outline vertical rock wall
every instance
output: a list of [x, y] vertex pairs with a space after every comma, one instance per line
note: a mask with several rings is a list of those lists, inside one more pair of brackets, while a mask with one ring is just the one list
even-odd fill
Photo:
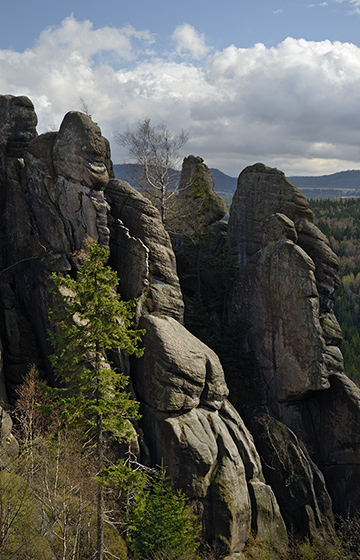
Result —
[[[282, 437], [272, 440], [273, 445], [288, 448], [290, 443], [288, 429], [297, 436], [297, 446], [306, 444], [318, 466], [325, 476], [326, 485], [317, 477], [317, 486], [313, 475], [307, 477], [315, 502], [308, 496], [307, 511], [312, 513], [306, 522], [310, 528], [313, 519], [319, 525], [322, 516], [328, 517], [327, 499], [323, 500], [327, 488], [333, 498], [336, 512], [343, 513], [353, 504], [358, 504], [360, 488], [352, 483], [358, 472], [358, 438], [350, 436], [359, 418], [358, 390], [343, 372], [343, 359], [340, 351], [341, 331], [333, 311], [333, 304], [339, 281], [337, 273], [338, 259], [332, 251], [326, 238], [312, 222], [312, 214], [304, 197], [281, 171], [258, 164], [245, 169], [240, 175], [237, 189], [230, 212], [229, 238], [238, 260], [238, 270], [229, 305], [229, 322], [240, 317], [247, 329], [246, 350], [255, 354], [262, 393], [258, 395], [258, 404], [269, 410], [272, 417], [283, 423]], [[285, 479], [275, 490], [281, 507], [286, 508]], [[344, 427], [340, 411], [340, 400], [335, 394], [342, 394], [342, 406], [347, 410], [349, 430]], [[264, 436], [265, 430], [253, 421], [254, 433]], [[315, 472], [309, 456], [300, 460], [309, 463], [310, 471]], [[290, 472], [295, 480], [297, 475], [289, 466]], [[268, 440], [271, 444], [271, 433], [267, 430]], [[298, 493], [298, 505], [303, 501]], [[340, 477], [334, 485], [335, 474]], [[260, 438], [255, 440], [261, 446]]]

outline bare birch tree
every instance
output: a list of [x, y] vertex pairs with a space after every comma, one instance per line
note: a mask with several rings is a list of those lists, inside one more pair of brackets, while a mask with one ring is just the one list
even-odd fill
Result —
[[152, 125], [150, 118], [146, 117], [138, 122], [134, 130], [128, 129], [123, 133], [116, 135], [117, 142], [126, 149], [132, 166], [131, 174], [132, 178], [155, 205], [159, 209], [163, 223], [166, 223], [168, 210], [177, 187], [179, 174], [178, 167], [182, 159], [181, 150], [188, 140], [188, 133], [183, 130], [178, 134], [172, 133], [164, 123], [157, 125]]

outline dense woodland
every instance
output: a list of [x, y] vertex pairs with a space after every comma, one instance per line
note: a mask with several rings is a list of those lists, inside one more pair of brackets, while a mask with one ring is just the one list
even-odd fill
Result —
[[335, 304], [335, 312], [341, 327], [344, 338], [341, 347], [344, 357], [346, 373], [356, 382], [360, 384], [360, 336], [359, 331], [360, 319], [360, 201], [357, 197], [332, 200], [310, 200], [310, 206], [314, 213], [314, 222], [329, 239], [331, 247], [340, 259], [340, 269], [341, 287], [338, 292]]

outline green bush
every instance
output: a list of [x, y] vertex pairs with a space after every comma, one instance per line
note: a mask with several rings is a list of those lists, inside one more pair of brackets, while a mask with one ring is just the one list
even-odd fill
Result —
[[196, 553], [199, 545], [198, 538], [198, 529], [195, 516], [190, 514], [186, 495], [180, 490], [175, 490], [171, 482], [166, 476], [165, 469], [162, 468], [152, 476], [150, 489], [142, 493], [136, 495], [130, 515], [130, 546], [134, 553], [136, 558], [163, 560], [185, 560], [197, 558]]

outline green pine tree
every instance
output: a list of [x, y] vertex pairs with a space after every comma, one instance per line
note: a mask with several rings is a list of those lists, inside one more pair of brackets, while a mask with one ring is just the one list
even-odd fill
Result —
[[107, 351], [118, 348], [130, 354], [142, 355], [138, 345], [143, 332], [132, 328], [135, 302], [124, 302], [116, 292], [118, 280], [115, 272], [105, 265], [108, 256], [106, 251], [95, 243], [89, 247], [89, 256], [77, 274], [77, 278], [54, 276], [54, 307], [50, 313], [53, 329], [50, 336], [55, 352], [52, 357], [52, 363], [55, 372], [65, 387], [56, 391], [64, 421], [69, 425], [82, 426], [87, 439], [87, 445], [93, 446], [97, 459], [98, 483], [97, 518], [97, 560], [104, 560], [104, 483], [102, 476], [104, 469], [105, 433], [115, 440], [120, 442], [129, 438], [132, 430], [130, 420], [138, 417], [138, 404], [125, 389], [129, 379], [123, 374], [114, 370], [107, 358]]
[[199, 528], [196, 517], [190, 513], [186, 495], [180, 490], [176, 490], [166, 475], [166, 469], [162, 468], [153, 475], [149, 491], [136, 494], [131, 516], [131, 536], [130, 543], [136, 557], [141, 559], [156, 558], [170, 560], [192, 559], [199, 558], [196, 554], [199, 544], [198, 538]]

